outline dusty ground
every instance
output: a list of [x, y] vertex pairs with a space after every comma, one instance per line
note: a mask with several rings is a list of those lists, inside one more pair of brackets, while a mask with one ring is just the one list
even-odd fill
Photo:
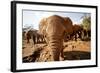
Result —
[[[83, 41], [77, 40], [79, 41], [72, 41], [64, 42], [64, 60], [81, 60], [90, 59], [91, 58], [90, 54], [91, 56], [90, 52], [91, 54], [91, 42], [89, 41]], [[28, 60], [33, 61], [35, 61], [37, 57], [40, 57], [36, 55], [32, 55], [34, 51], [36, 51], [36, 49], [35, 49], [33, 45], [32, 40], [29, 41], [31, 42], [27, 44], [26, 40], [24, 40], [23, 43], [23, 49], [22, 47], [23, 51], [22, 49], [23, 62], [28, 62]], [[46, 45], [47, 44], [36, 44], [35, 47], [38, 47], [36, 48], [41, 47], [42, 47]], [[35, 52], [36, 54], [37, 52], [39, 56], [40, 55], [40, 51], [39, 51]], [[35, 59], [30, 59], [33, 58]]]

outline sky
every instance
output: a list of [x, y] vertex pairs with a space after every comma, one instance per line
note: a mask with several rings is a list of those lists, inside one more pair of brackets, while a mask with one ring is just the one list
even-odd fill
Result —
[[90, 15], [90, 13], [86, 13], [72, 12], [54, 12], [50, 11], [52, 12], [48, 11], [50, 12], [46, 11], [37, 11], [27, 10], [23, 10], [23, 28], [25, 28], [31, 26], [35, 29], [39, 30], [37, 29], [39, 29], [39, 23], [42, 18], [48, 17], [52, 15], [58, 15], [64, 17], [70, 17], [71, 21], [72, 19], [73, 24], [80, 24], [81, 22], [81, 18], [85, 15]]

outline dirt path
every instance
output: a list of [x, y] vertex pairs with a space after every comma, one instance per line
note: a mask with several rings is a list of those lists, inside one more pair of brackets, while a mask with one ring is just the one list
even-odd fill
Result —
[[90, 41], [68, 41], [70, 42], [65, 42], [64, 45], [65, 46], [64, 50], [65, 52], [68, 51], [79, 51], [90, 52], [91, 50], [91, 46]]
[[[91, 49], [91, 42], [89, 41], [83, 41], [77, 40], [79, 41], [72, 41], [64, 42], [64, 60], [77, 60], [90, 59], [91, 51], [90, 53]], [[31, 43], [27, 43], [25, 39], [23, 42], [23, 47], [22, 54], [23, 58], [30, 56], [29, 58], [31, 59], [31, 58], [35, 57], [34, 62], [37, 57], [37, 55], [34, 56], [33, 54], [32, 56], [33, 52], [37, 53], [39, 53], [37, 54], [41, 56], [40, 51], [41, 49], [41, 47], [45, 46], [46, 44], [41, 43], [43, 44], [37, 44], [34, 46], [32, 43], [32, 39], [30, 42]], [[46, 56], [48, 56], [49, 57], [49, 51], [48, 53], [44, 52], [48, 50], [45, 49], [42, 53], [43, 57], [45, 53], [46, 54], [48, 55], [46, 55], [45, 54], [45, 59], [51, 60], [48, 58], [46, 58]], [[41, 58], [39, 61], [44, 61], [44, 59]], [[36, 49], [39, 48], [40, 48], [39, 50]], [[38, 51], [36, 52], [35, 52], [36, 50]], [[37, 47], [35, 48], [33, 47]], [[32, 60], [33, 62], [33, 59]]]

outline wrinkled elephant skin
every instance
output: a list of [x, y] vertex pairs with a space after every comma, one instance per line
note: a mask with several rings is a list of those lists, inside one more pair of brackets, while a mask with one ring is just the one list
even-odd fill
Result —
[[42, 24], [45, 25], [45, 30], [44, 28], [46, 36], [46, 37], [48, 40], [47, 39], [48, 43], [48, 47], [49, 46], [51, 50], [51, 54], [53, 55], [53, 60], [55, 61], [59, 61], [60, 55], [63, 59], [63, 42], [64, 32], [71, 32], [70, 28], [71, 30], [72, 28], [72, 22], [70, 18], [64, 19], [66, 18], [56, 15], [52, 15], [54, 16], [51, 16], [45, 19], [45, 22]]

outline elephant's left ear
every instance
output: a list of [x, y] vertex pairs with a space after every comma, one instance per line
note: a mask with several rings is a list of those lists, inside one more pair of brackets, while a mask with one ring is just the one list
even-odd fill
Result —
[[72, 20], [68, 17], [65, 17], [64, 19], [64, 23], [65, 31], [71, 33], [69, 32], [73, 32], [73, 24]]
[[68, 17], [65, 17], [64, 19], [66, 27], [68, 25], [66, 24], [72, 25], [73, 25], [73, 24], [72, 20]]

